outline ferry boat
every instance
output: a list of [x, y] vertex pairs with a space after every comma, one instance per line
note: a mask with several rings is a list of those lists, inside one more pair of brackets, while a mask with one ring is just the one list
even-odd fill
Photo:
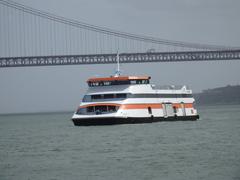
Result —
[[195, 100], [192, 95], [192, 90], [188, 89], [187, 86], [157, 86], [150, 83], [151, 76], [124, 76], [120, 75], [119, 66], [118, 64], [118, 72], [115, 76], [105, 77], [97, 77], [88, 79], [87, 83], [89, 87], [78, 108], [72, 118], [73, 123], [77, 126], [100, 125], [126, 124], [143, 123], [149, 123], [161, 121], [174, 121], [197, 120], [199, 116], [194, 105]]

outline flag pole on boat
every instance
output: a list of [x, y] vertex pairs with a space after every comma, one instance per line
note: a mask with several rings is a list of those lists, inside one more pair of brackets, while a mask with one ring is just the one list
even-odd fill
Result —
[[116, 60], [117, 62], [117, 68], [115, 73], [115, 77], [119, 77], [121, 75], [120, 66], [120, 62], [119, 53], [117, 52]]

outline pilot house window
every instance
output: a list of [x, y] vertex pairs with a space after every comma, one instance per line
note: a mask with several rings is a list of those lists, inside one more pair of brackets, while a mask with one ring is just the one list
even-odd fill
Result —
[[101, 86], [107, 86], [118, 85], [122, 85], [137, 84], [149, 84], [149, 80], [147, 79], [140, 79], [138, 80], [122, 80], [106, 81], [92, 82], [88, 82], [88, 84], [90, 87]]
[[103, 97], [105, 99], [110, 99], [114, 98], [114, 94], [104, 94]]
[[113, 113], [117, 111], [118, 110], [118, 106], [110, 105], [100, 105], [98, 106], [91, 106], [84, 108], [79, 108], [76, 113], [77, 114], [96, 114], [109, 113]]

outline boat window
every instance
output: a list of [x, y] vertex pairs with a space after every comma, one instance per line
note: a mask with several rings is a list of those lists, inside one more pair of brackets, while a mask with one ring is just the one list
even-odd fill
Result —
[[118, 93], [120, 94], [116, 94], [116, 98], [126, 98], [127, 96], [127, 94], [123, 93]]
[[108, 81], [105, 81], [104, 84], [104, 86], [108, 86], [112, 84]]
[[184, 98], [189, 97], [193, 97], [192, 94], [182, 94], [182, 97], [186, 97]]
[[122, 99], [126, 99], [128, 97], [126, 93], [120, 93], [116, 94], [102, 94], [86, 95], [84, 96], [82, 102], [89, 102], [100, 101], [105, 99], [109, 101], [111, 100]]
[[132, 94], [128, 97], [133, 98], [188, 98], [192, 97], [192, 94]]
[[131, 80], [131, 84], [136, 84], [138, 82], [135, 80]]
[[88, 108], [87, 106], [87, 112], [94, 112], [94, 107], [93, 106], [89, 106]]
[[136, 80], [136, 84], [149, 84], [149, 80]]
[[91, 86], [99, 86], [99, 82], [91, 82]]
[[100, 95], [93, 95], [92, 94], [91, 99], [102, 99], [102, 96]]
[[108, 81], [92, 82], [88, 82], [89, 87], [100, 86], [106, 86], [117, 85], [121, 85], [136, 84], [149, 84], [149, 80], [126, 80], [122, 81], [117, 80], [113, 81]]
[[[104, 99], [117, 99], [115, 98], [119, 99], [117, 98], [121, 99], [119, 98], [123, 99], [127, 97], [127, 94], [125, 93], [120, 93], [116, 94], [105, 94], [91, 95], [91, 99], [93, 100]], [[87, 99], [86, 97], [85, 99]]]
[[116, 110], [116, 106], [108, 106], [108, 111], [111, 112], [115, 112]]
[[110, 105], [100, 105], [98, 106], [91, 106], [84, 108], [79, 108], [76, 112], [76, 114], [86, 115], [91, 114], [100, 114], [104, 113], [105, 114], [109, 113], [113, 113], [117, 111], [118, 110], [118, 106]]
[[91, 101], [91, 96], [90, 95], [86, 95], [84, 96], [82, 101], [84, 102], [88, 102]]
[[114, 94], [104, 94], [103, 97], [105, 99], [110, 99], [114, 98]]
[[107, 112], [107, 106], [95, 106], [95, 112]]
[[76, 113], [77, 114], [86, 114], [86, 108], [79, 108]]
[[141, 80], [137, 80], [136, 83], [137, 84], [142, 84], [142, 81]]
[[126, 81], [111, 81], [110, 85], [123, 85], [130, 84], [130, 81], [128, 80]]

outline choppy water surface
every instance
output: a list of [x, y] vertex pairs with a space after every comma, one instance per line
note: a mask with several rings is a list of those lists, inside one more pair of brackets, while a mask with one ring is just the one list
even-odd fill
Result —
[[162, 122], [150, 124], [145, 124], [81, 127], [75, 127], [70, 120], [72, 113], [41, 114], [0, 116], [0, 180], [9, 179], [73, 179], [91, 179], [109, 180], [142, 179], [213, 179], [233, 179], [235, 180], [240, 179], [240, 105], [222, 106], [198, 107], [201, 119], [197, 121], [183, 122]]

